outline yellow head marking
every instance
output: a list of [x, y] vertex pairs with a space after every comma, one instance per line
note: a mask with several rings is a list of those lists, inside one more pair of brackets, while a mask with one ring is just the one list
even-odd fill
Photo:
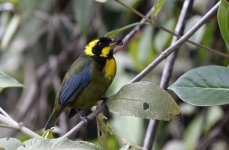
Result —
[[106, 57], [104, 58], [108, 57], [109, 53], [110, 53], [111, 49], [110, 47], [104, 47], [101, 52], [100, 56], [102, 57]]
[[106, 59], [106, 63], [104, 67], [104, 74], [106, 78], [110, 80], [113, 79], [116, 73], [116, 63], [114, 58], [110, 59]]
[[99, 40], [100, 39], [95, 39], [97, 40], [94, 40], [88, 44], [85, 48], [85, 54], [86, 54], [90, 56], [94, 56], [94, 55], [92, 51], [93, 47], [96, 45]]

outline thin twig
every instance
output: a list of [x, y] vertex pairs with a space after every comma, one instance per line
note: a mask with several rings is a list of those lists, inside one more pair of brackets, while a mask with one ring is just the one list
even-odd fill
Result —
[[143, 146], [143, 150], [148, 150], [152, 149], [153, 143], [155, 139], [156, 135], [156, 130], [158, 126], [159, 122], [158, 120], [150, 120], [149, 125], [148, 123], [148, 128], [147, 128], [144, 140]]
[[[179, 38], [182, 36], [178, 34], [178, 33], [170, 31], [170, 30], [160, 25], [156, 20], [152, 21], [152, 20], [146, 17], [142, 14], [136, 10], [131, 7], [130, 7], [121, 1], [119, 0], [114, 0], [123, 6], [129, 9], [137, 15], [143, 18], [153, 26], [155, 26], [163, 30], [168, 33], [178, 37]], [[224, 53], [208, 47], [204, 45], [200, 44], [197, 43], [190, 40], [187, 40], [185, 41], [193, 45], [206, 50], [208, 51], [216, 54], [226, 58], [229, 58], [229, 55]]]
[[3, 107], [0, 107], [0, 111], [3, 115], [12, 120], [14, 119], [6, 112], [6, 111], [1, 108]]
[[[167, 57], [166, 62], [163, 71], [160, 83], [160, 87], [166, 90], [168, 86], [168, 83], [171, 77], [176, 56], [177, 50]], [[159, 123], [159, 121], [157, 120], [150, 120], [146, 133], [143, 146], [143, 149], [146, 150], [152, 149], [153, 143], [155, 139], [156, 135], [157, 127]], [[181, 35], [183, 34], [185, 25], [185, 20], [189, 10], [193, 3], [193, 0], [185, 0], [183, 6], [177, 23], [175, 28], [175, 32]], [[171, 45], [173, 45], [178, 39], [178, 37], [177, 36], [173, 36], [173, 41], [172, 39]]]
[[7, 126], [4, 127], [12, 128], [16, 129], [29, 136], [30, 137], [41, 137], [41, 136], [31, 130], [24, 126], [20, 123], [19, 123], [12, 119], [14, 118], [10, 117], [8, 113], [7, 113], [2, 109], [1, 108], [1, 113], [3, 110], [4, 114], [0, 114], [0, 121], [7, 125]]

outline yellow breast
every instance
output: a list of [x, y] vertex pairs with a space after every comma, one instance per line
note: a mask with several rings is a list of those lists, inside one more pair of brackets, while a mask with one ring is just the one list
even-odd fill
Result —
[[106, 78], [109, 80], [112, 80], [114, 77], [116, 73], [116, 62], [114, 58], [110, 58], [112, 59], [106, 59], [106, 63], [103, 70], [105, 77]]

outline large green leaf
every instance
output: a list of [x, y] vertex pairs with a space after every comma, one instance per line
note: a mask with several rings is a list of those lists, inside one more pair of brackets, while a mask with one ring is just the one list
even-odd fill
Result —
[[205, 67], [201, 67], [193, 69], [189, 71], [183, 75], [173, 84], [168, 88], [170, 89], [176, 93], [179, 98], [188, 103], [199, 106], [209, 106], [227, 104], [229, 103], [229, 69], [228, 67], [216, 66], [203, 66]]
[[23, 85], [18, 82], [18, 81], [11, 77], [5, 74], [0, 72], [0, 91], [5, 88], [10, 87], [22, 87]]
[[17, 149], [20, 150], [29, 150], [27, 149], [34, 150], [49, 150], [47, 149], [54, 150], [68, 149], [81, 150], [101, 150], [99, 147], [94, 144], [88, 142], [82, 141], [72, 141], [66, 138], [51, 139], [39, 138], [34, 138], [22, 143], [24, 144]]
[[228, 46], [229, 46], [229, 2], [226, 0], [221, 0], [220, 6], [218, 10], [217, 16], [218, 22], [220, 29], [222, 35], [224, 39]]
[[23, 143], [17, 139], [13, 138], [4, 138], [0, 139], [0, 149], [11, 150], [16, 150], [19, 146], [23, 145]]
[[180, 113], [179, 108], [173, 99], [166, 91], [162, 89], [157, 85], [151, 82], [143, 81], [142, 82], [138, 82], [130, 84], [128, 84], [121, 88], [119, 92], [112, 96], [111, 96], [107, 102], [108, 107], [111, 112], [121, 115], [126, 116], [131, 116], [149, 119], [155, 119], [168, 121], [174, 116], [179, 114]]

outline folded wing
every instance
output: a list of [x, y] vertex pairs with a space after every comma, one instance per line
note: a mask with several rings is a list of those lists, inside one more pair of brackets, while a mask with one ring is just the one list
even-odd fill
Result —
[[60, 92], [59, 99], [59, 103], [62, 108], [64, 107], [75, 99], [77, 98], [77, 97], [88, 84], [91, 80], [91, 69], [89, 64], [88, 66], [84, 67], [81, 72], [80, 72], [73, 76], [69, 79], [65, 81], [64, 82]]

